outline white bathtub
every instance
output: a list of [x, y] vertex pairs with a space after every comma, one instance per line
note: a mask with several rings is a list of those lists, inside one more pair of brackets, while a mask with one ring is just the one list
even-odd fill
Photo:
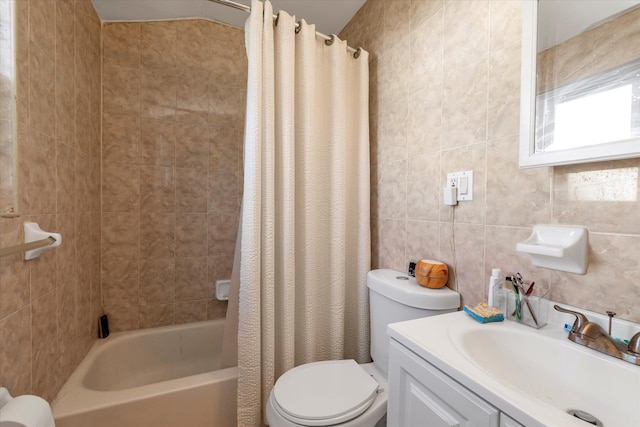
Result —
[[111, 334], [108, 338], [97, 341], [60, 391], [52, 406], [56, 427], [236, 427], [236, 415], [237, 367], [220, 369], [221, 350], [224, 327], [224, 319], [195, 323]]

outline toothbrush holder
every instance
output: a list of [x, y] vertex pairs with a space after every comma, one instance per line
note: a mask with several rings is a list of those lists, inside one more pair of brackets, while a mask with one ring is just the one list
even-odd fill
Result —
[[514, 292], [509, 292], [507, 300], [507, 311], [506, 315], [507, 319], [538, 329], [546, 325], [548, 320], [548, 304], [541, 302], [548, 295], [549, 289], [536, 289], [533, 293], [527, 296], [523, 293], [520, 294], [519, 303]]

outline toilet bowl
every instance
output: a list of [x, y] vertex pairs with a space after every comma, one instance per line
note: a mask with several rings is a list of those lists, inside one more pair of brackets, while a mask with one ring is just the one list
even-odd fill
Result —
[[414, 278], [393, 270], [372, 270], [367, 276], [367, 284], [370, 292], [371, 346], [372, 363], [358, 364], [352, 360], [323, 361], [304, 364], [287, 371], [277, 380], [268, 399], [266, 412], [269, 425], [275, 427], [325, 426], [356, 427], [386, 427], [388, 350], [387, 324], [456, 311], [460, 304], [460, 295], [448, 288], [432, 289], [421, 287]]

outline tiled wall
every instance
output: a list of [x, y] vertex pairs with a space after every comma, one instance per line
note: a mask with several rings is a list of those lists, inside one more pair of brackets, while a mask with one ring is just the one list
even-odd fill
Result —
[[[461, 292], [465, 305], [485, 300], [491, 267], [501, 267], [505, 273], [520, 271], [525, 277], [551, 289], [552, 299], [596, 311], [615, 310], [619, 317], [640, 322], [640, 187], [638, 183], [639, 159], [549, 168], [518, 170], [521, 15], [520, 1], [412, 0], [368, 0], [341, 34], [353, 46], [362, 45], [372, 53], [371, 68], [372, 202], [373, 266], [404, 270], [409, 259], [428, 258], [444, 260], [454, 271], [451, 286]], [[586, 276], [533, 267], [527, 255], [515, 252], [515, 244], [529, 236], [532, 225], [542, 223], [577, 224], [589, 227], [590, 264]], [[455, 208], [444, 206], [441, 198], [447, 172], [474, 170], [474, 201], [461, 203]], [[615, 190], [623, 186], [631, 194], [623, 201]]]
[[103, 68], [102, 283], [104, 310], [108, 315], [113, 330], [127, 330], [224, 317], [227, 305], [214, 299], [216, 279], [230, 279], [235, 244], [241, 189], [241, 153], [247, 65], [243, 30], [204, 20], [181, 20], [141, 23], [105, 23], [103, 30]]
[[20, 218], [0, 220], [0, 246], [4, 247], [22, 242], [21, 227], [23, 221], [37, 221], [43, 229], [62, 233], [62, 247], [43, 252], [39, 259], [26, 262], [18, 255], [0, 260], [0, 386], [7, 387], [13, 395], [32, 393], [51, 400], [86, 353], [97, 336], [97, 319], [101, 309], [100, 274], [100, 55], [101, 24], [89, 0], [16, 0], [17, 26], [16, 38], [19, 204]]

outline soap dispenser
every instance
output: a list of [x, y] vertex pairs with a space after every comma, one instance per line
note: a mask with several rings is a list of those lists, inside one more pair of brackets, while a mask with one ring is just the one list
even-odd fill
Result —
[[490, 306], [500, 310], [504, 313], [506, 308], [506, 300], [503, 287], [502, 277], [501, 269], [497, 268], [493, 268], [489, 283], [488, 304]]

